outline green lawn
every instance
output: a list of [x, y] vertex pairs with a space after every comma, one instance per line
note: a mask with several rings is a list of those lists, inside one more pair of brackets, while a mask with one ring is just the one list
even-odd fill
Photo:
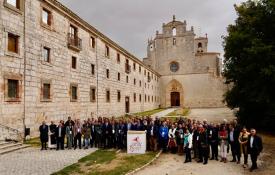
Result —
[[166, 109], [160, 108], [157, 109], [152, 110], [141, 112], [136, 113], [133, 115], [142, 116], [149, 116], [162, 111]]
[[41, 145], [40, 138], [38, 137], [34, 138], [32, 138], [29, 140], [24, 141], [24, 144], [27, 144], [32, 146], [33, 147], [41, 147]]
[[112, 150], [98, 150], [89, 155], [80, 159], [78, 162], [62, 169], [62, 170], [52, 174], [53, 175], [71, 175], [69, 174], [80, 175], [84, 174], [87, 175], [120, 175], [124, 174], [144, 165], [150, 161], [155, 157], [157, 153], [151, 152], [149, 152], [143, 155], [129, 155], [125, 153], [116, 153], [116, 151]]

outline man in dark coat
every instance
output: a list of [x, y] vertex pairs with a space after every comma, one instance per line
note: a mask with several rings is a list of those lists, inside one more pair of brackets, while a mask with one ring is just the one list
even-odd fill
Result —
[[251, 133], [249, 137], [248, 138], [247, 146], [248, 150], [248, 154], [250, 154], [252, 163], [252, 168], [251, 166], [250, 171], [252, 171], [258, 168], [257, 165], [257, 159], [260, 153], [263, 149], [262, 140], [260, 136], [256, 135], [256, 130], [252, 128], [250, 133]]
[[59, 123], [58, 127], [56, 128], [56, 132], [55, 132], [57, 140], [57, 150], [61, 149], [64, 150], [64, 140], [66, 132], [66, 131], [62, 123]]
[[46, 145], [48, 141], [48, 132], [49, 130], [48, 125], [46, 125], [45, 121], [43, 121], [41, 126], [39, 128], [40, 133], [41, 149], [42, 151], [43, 149], [47, 150]]

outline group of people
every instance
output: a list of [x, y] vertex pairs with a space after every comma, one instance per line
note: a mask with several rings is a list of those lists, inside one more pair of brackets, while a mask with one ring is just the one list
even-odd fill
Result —
[[233, 159], [230, 161], [240, 164], [242, 153], [244, 157], [244, 162], [243, 167], [247, 168], [248, 156], [250, 153], [252, 164], [250, 171], [257, 169], [257, 158], [263, 148], [261, 137], [256, 134], [256, 130], [252, 128], [249, 133], [246, 128], [239, 125], [236, 120], [229, 122], [225, 120], [219, 124], [208, 123], [207, 120], [201, 121], [180, 118], [174, 121], [168, 118], [161, 120], [158, 118], [153, 119], [149, 116], [145, 117], [113, 118], [89, 118], [82, 123], [79, 119], [73, 121], [70, 116], [65, 123], [62, 119], [57, 126], [52, 122], [48, 127], [44, 121], [40, 127], [41, 150], [46, 149], [48, 140], [52, 144], [56, 144], [56, 150], [64, 150], [64, 142], [66, 137], [66, 148], [71, 149], [82, 148], [87, 149], [90, 147], [95, 147], [105, 149], [115, 148], [116, 149], [126, 149], [127, 145], [127, 130], [146, 131], [146, 141], [147, 151], [156, 151], [160, 149], [164, 152], [170, 151], [172, 153], [182, 155], [185, 153], [185, 164], [192, 161], [191, 151], [193, 154], [193, 159], [200, 163], [207, 164], [209, 160], [219, 160], [219, 147], [220, 149], [220, 161], [227, 164], [227, 154], [231, 148]]

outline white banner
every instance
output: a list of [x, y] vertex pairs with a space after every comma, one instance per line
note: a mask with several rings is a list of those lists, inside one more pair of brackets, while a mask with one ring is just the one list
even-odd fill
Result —
[[146, 150], [146, 135], [145, 131], [128, 131], [127, 134], [127, 153], [130, 154], [145, 154]]

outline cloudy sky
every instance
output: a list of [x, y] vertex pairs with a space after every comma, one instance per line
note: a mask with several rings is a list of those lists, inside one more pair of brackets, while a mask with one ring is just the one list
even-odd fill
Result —
[[162, 31], [161, 30], [162, 23], [166, 23], [171, 21], [174, 14], [176, 15], [176, 19], [181, 21], [186, 20], [188, 29], [193, 26], [197, 35], [205, 36], [205, 32], [208, 34], [209, 42], [209, 51], [223, 52], [221, 36], [226, 34], [226, 28], [228, 24], [232, 24], [237, 17], [233, 5], [241, 2], [244, 0], [58, 0], [61, 2], [72, 10], [81, 17], [99, 30], [107, 36], [136, 56], [142, 58], [146, 56], [146, 46], [148, 38], [154, 37], [156, 30]]

